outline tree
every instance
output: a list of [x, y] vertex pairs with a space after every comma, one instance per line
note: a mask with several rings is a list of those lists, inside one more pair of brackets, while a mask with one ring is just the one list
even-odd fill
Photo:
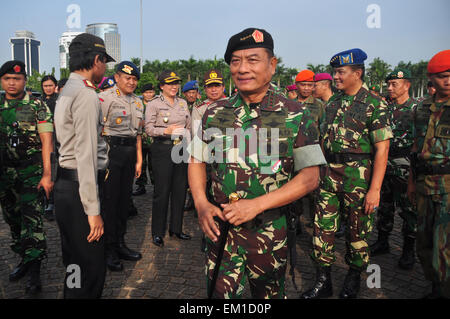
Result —
[[367, 72], [368, 81], [370, 86], [375, 85], [379, 85], [382, 93], [383, 84], [385, 83], [385, 80], [388, 75], [392, 70], [391, 69], [391, 65], [384, 61], [380, 58], [375, 58], [371, 64], [370, 62]]

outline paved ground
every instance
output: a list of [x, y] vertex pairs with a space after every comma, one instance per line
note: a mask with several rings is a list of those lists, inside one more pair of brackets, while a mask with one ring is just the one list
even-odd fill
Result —
[[[158, 248], [151, 243], [151, 219], [152, 187], [147, 187], [148, 193], [134, 199], [140, 215], [128, 221], [127, 245], [131, 248], [142, 252], [143, 258], [138, 262], [124, 262], [125, 270], [119, 273], [113, 273], [108, 271], [103, 295], [104, 299], [132, 299], [149, 298], [172, 299], [203, 299], [206, 295], [204, 271], [204, 254], [200, 252], [201, 233], [193, 212], [185, 212], [184, 231], [194, 236], [191, 241], [182, 241], [165, 236], [165, 248]], [[371, 263], [381, 266], [381, 288], [368, 289], [365, 283], [369, 273], [363, 275], [360, 297], [368, 299], [383, 298], [407, 299], [420, 297], [429, 292], [432, 287], [424, 279], [420, 265], [416, 263], [412, 271], [405, 271], [398, 268], [397, 263], [401, 253], [402, 239], [400, 233], [401, 219], [396, 216], [394, 231], [390, 239], [392, 253], [372, 258]], [[44, 291], [37, 297], [45, 299], [61, 299], [65, 270], [62, 264], [59, 234], [56, 223], [44, 221], [48, 239], [48, 258], [43, 263], [41, 274]], [[8, 225], [0, 217], [0, 299], [27, 298], [24, 293], [26, 278], [14, 283], [9, 282], [8, 275], [20, 260], [9, 248], [10, 236]], [[296, 271], [296, 281], [300, 292], [308, 289], [314, 283], [315, 271], [308, 256], [311, 246], [311, 229], [305, 228], [304, 232], [297, 240], [298, 257]], [[335, 295], [339, 294], [347, 269], [342, 256], [345, 250], [343, 240], [339, 239], [337, 245], [337, 261], [332, 273]], [[298, 296], [288, 276], [286, 281], [287, 297], [295, 300]], [[376, 229], [372, 235], [372, 243], [376, 238]], [[244, 297], [249, 298], [248, 288]]]

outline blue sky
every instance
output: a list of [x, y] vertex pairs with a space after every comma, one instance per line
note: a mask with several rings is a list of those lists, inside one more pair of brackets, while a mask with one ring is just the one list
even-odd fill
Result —
[[[359, 47], [366, 51], [371, 62], [376, 57], [380, 57], [392, 65], [396, 65], [400, 60], [416, 62], [429, 59], [439, 51], [450, 48], [450, 23], [448, 17], [450, 10], [449, 0], [252, 0], [230, 0], [226, 1], [208, 0], [180, 0], [164, 1], [144, 0], [144, 60], [187, 59], [191, 56], [201, 59], [223, 57], [228, 40], [232, 35], [248, 27], [261, 27], [271, 33], [275, 42], [275, 53], [282, 57], [284, 65], [301, 69], [308, 63], [327, 64], [333, 54], [350, 48]], [[117, 23], [122, 39], [122, 59], [126, 60], [140, 55], [139, 12], [139, 0], [118, 1], [68, 0], [23, 0], [2, 2], [2, 17], [0, 24], [0, 63], [11, 59], [9, 40], [17, 30], [31, 30], [41, 42], [41, 71], [50, 71], [52, 67], [59, 68], [58, 39], [63, 32], [68, 30], [66, 22], [69, 15], [66, 11], [69, 4], [78, 4], [81, 8], [81, 29], [72, 31], [84, 31], [87, 24], [101, 22]], [[367, 19], [371, 14], [366, 11], [370, 4], [376, 4], [380, 8], [381, 28], [371, 28], [367, 27]]]

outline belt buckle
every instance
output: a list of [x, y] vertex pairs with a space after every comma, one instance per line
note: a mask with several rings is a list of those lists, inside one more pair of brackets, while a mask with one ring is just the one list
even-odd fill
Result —
[[178, 138], [173, 141], [173, 145], [177, 145], [181, 143], [181, 139]]

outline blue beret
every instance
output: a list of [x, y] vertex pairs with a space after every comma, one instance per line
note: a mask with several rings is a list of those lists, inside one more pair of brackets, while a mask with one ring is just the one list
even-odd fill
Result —
[[140, 77], [140, 73], [139, 68], [133, 63], [128, 61], [124, 61], [119, 64], [118, 65], [116, 69], [117, 72], [121, 72], [126, 74], [136, 76], [139, 81]]
[[191, 82], [187, 82], [184, 86], [182, 90], [183, 93], [188, 91], [191, 90], [199, 90], [198, 82], [196, 81], [189, 81]]
[[363, 51], [360, 49], [357, 48], [353, 49], [341, 52], [333, 56], [330, 61], [330, 65], [333, 67], [339, 67], [349, 65], [357, 65], [364, 64], [364, 62], [367, 58], [367, 54]]
[[107, 78], [101, 83], [99, 88], [102, 90], [105, 90], [110, 88], [114, 86], [115, 85], [115, 81], [113, 76]]

